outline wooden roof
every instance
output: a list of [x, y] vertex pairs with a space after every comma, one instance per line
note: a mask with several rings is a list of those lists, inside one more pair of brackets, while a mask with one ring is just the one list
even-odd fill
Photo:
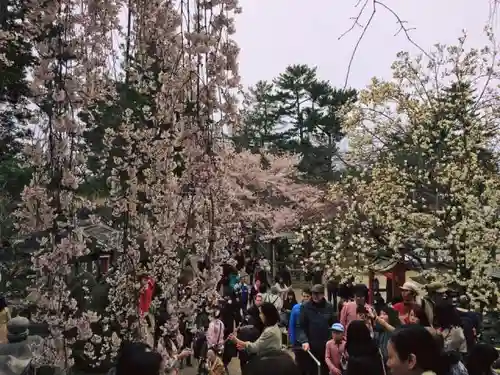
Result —
[[398, 259], [391, 257], [377, 256], [369, 266], [369, 269], [375, 272], [379, 273], [383, 273], [391, 271], [395, 266], [399, 264], [403, 264], [406, 268], [410, 270], [415, 269], [421, 269], [420, 264], [414, 259], [406, 255], [403, 259]]

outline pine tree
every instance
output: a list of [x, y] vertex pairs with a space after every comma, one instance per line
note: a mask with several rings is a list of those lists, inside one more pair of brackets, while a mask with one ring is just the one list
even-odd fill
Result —
[[281, 111], [277, 97], [274, 84], [266, 81], [258, 81], [255, 86], [249, 88], [246, 100], [247, 105], [244, 111], [243, 126], [233, 138], [237, 146], [252, 150], [263, 149], [276, 150], [276, 141], [280, 139], [278, 123], [281, 116]]
[[351, 89], [345, 90], [339, 89], [335, 89], [327, 82], [314, 82], [309, 89], [311, 101], [311, 106], [305, 109], [306, 119], [305, 124], [310, 134], [310, 142], [303, 144], [303, 156], [300, 168], [312, 178], [321, 181], [331, 181], [334, 175], [335, 169], [333, 162], [335, 154], [338, 152], [337, 148], [337, 144], [344, 136], [342, 129], [341, 117], [340, 112], [345, 105], [356, 99], [356, 91]]
[[295, 148], [295, 151], [301, 152], [301, 146], [310, 140], [310, 134], [306, 125], [304, 109], [310, 106], [309, 101], [311, 100], [310, 91], [311, 85], [317, 81], [316, 72], [316, 68], [312, 68], [305, 65], [291, 65], [286, 68], [285, 72], [279, 75], [274, 81], [277, 88], [277, 98], [281, 101], [282, 112], [281, 123], [288, 128], [286, 133], [290, 141], [291, 147]]

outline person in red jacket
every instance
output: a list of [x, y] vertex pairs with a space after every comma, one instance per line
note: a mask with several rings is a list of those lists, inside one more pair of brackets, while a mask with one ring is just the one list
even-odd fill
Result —
[[330, 375], [342, 375], [343, 370], [342, 361], [345, 351], [344, 329], [343, 325], [339, 323], [336, 323], [331, 326], [332, 339], [328, 341], [326, 345], [325, 356], [325, 362], [328, 368]]
[[406, 281], [400, 289], [403, 301], [393, 305], [392, 308], [397, 311], [400, 319], [403, 324], [410, 324], [410, 312], [415, 304], [417, 303], [417, 297], [419, 293], [418, 286], [414, 283], [410, 281]]
[[151, 305], [153, 296], [155, 283], [153, 279], [147, 275], [141, 275], [141, 289], [139, 299], [139, 304], [138, 304], [140, 316], [144, 317], [149, 310]]

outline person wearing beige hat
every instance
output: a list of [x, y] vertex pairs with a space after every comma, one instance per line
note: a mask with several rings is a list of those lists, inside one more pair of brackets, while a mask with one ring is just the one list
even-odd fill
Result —
[[400, 288], [403, 301], [392, 305], [393, 309], [397, 311], [400, 319], [403, 324], [409, 324], [409, 316], [413, 306], [417, 303], [417, 298], [419, 294], [419, 288], [417, 284], [411, 281], [407, 281]]

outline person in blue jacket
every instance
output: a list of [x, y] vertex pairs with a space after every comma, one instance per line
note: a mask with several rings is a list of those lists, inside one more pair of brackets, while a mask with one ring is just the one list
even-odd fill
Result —
[[297, 329], [299, 328], [301, 309], [304, 304], [310, 300], [311, 296], [311, 288], [304, 288], [302, 292], [302, 299], [301, 303], [294, 305], [291, 311], [290, 316], [288, 327], [289, 345], [292, 346], [294, 352], [297, 365], [301, 370], [301, 374], [307, 374], [308, 368], [308, 364], [309, 358], [307, 353], [302, 350], [301, 345], [297, 340]]
[[290, 346], [301, 346], [297, 341], [297, 328], [299, 323], [300, 317], [301, 306], [311, 299], [311, 292], [310, 288], [304, 288], [302, 292], [302, 299], [301, 303], [294, 305], [291, 311], [290, 316], [288, 327], [289, 341]]

